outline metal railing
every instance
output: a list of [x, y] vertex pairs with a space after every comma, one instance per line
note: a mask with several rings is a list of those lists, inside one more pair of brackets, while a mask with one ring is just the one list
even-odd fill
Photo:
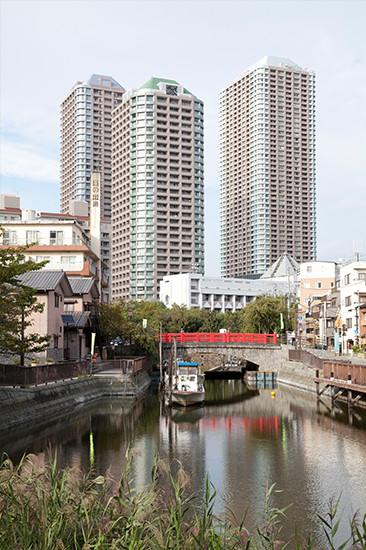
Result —
[[305, 350], [293, 350], [289, 349], [288, 354], [289, 352], [289, 360], [294, 361], [301, 362], [315, 369], [319, 369], [319, 370], [323, 369], [323, 359]]
[[18, 365], [0, 365], [0, 386], [19, 386], [24, 387], [43, 384], [51, 382], [55, 382], [78, 377], [84, 375], [89, 375], [91, 371], [91, 361], [83, 361], [47, 364], [45, 365], [27, 366], [23, 367]]
[[237, 333], [186, 333], [182, 332], [180, 333], [165, 333], [158, 335], [158, 339], [162, 341], [162, 343], [173, 343], [175, 338], [176, 338], [177, 343], [244, 343], [267, 344], [277, 344], [277, 334], [259, 334]]
[[138, 357], [128, 358], [124, 358], [116, 358], [108, 361], [108, 365], [112, 364], [113, 368], [121, 370], [121, 374], [126, 374], [135, 375], [147, 369], [147, 357]]

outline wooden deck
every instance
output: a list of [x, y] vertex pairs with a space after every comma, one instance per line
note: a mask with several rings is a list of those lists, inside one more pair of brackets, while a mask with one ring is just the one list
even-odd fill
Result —
[[[338, 398], [342, 396], [346, 396], [348, 405], [349, 407], [353, 407], [357, 403], [366, 396], [366, 386], [353, 383], [351, 380], [346, 380], [331, 378], [324, 378], [319, 376], [314, 379], [317, 387], [317, 396], [319, 400], [327, 389], [330, 389], [331, 393], [332, 404]], [[320, 384], [322, 384], [323, 388], [320, 388]]]

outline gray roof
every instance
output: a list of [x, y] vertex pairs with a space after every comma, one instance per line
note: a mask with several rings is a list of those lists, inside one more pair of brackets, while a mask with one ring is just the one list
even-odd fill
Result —
[[78, 328], [84, 328], [88, 321], [90, 316], [90, 312], [89, 311], [85, 312], [78, 312], [66, 314], [61, 315], [64, 325], [71, 326]]
[[69, 282], [71, 286], [73, 294], [85, 294], [90, 293], [95, 296], [99, 295], [96, 282], [93, 277], [83, 277], [73, 278], [69, 277]]
[[297, 261], [293, 257], [286, 253], [279, 257], [276, 261], [260, 278], [262, 279], [269, 278], [282, 277], [295, 276], [298, 274], [300, 267]]
[[125, 91], [123, 87], [114, 79], [110, 76], [97, 74], [92, 74], [88, 81], [87, 80], [87, 84], [94, 85], [101, 85], [100, 80], [101, 79], [110, 80], [111, 82], [111, 87], [114, 88], [119, 88], [123, 91]]
[[62, 270], [40, 270], [36, 271], [28, 272], [19, 276], [18, 278], [22, 283], [25, 286], [45, 292], [54, 290], [60, 284], [63, 289], [64, 295], [70, 297], [73, 293], [65, 272]]
[[290, 59], [281, 57], [266, 55], [258, 61], [250, 66], [248, 70], [250, 71], [258, 67], [269, 67], [288, 68], [298, 70], [302, 70], [300, 66], [299, 66]]

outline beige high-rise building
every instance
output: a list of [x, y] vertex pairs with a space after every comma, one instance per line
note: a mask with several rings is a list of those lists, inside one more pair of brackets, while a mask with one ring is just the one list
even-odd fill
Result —
[[298, 263], [316, 260], [316, 195], [315, 172], [315, 76], [312, 70], [300, 68], [289, 59], [266, 56], [243, 72], [234, 82], [220, 92], [220, 189], [221, 275], [227, 277], [255, 276], [264, 273], [282, 253], [289, 253]]
[[101, 214], [103, 218], [111, 219], [111, 185], [112, 111], [121, 101], [125, 90], [112, 77], [93, 74], [87, 82], [77, 82], [61, 105], [61, 213], [70, 213], [70, 201], [85, 201], [90, 205], [90, 181], [92, 172], [101, 174]]
[[203, 172], [203, 103], [177, 82], [158, 78], [152, 78], [139, 89], [132, 89], [124, 94], [122, 102], [113, 112], [112, 131], [113, 200], [112, 211], [112, 299], [159, 300], [159, 288], [161, 279], [167, 275], [188, 272], [204, 273], [204, 195]]

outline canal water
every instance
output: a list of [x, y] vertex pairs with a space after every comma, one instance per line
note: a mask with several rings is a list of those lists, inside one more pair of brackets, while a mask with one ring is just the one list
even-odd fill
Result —
[[267, 486], [275, 484], [275, 493], [271, 503], [281, 508], [290, 504], [283, 532], [285, 541], [294, 531], [294, 524], [312, 531], [314, 540], [320, 545], [325, 540], [317, 513], [326, 516], [330, 500], [340, 498], [339, 508], [343, 513], [337, 542], [343, 542], [349, 530], [349, 519], [358, 511], [360, 515], [366, 514], [366, 410], [357, 408], [352, 415], [348, 413], [347, 407], [340, 406], [332, 411], [322, 404], [317, 405], [315, 396], [282, 386], [274, 391], [269, 389], [251, 391], [239, 380], [226, 381], [206, 381], [206, 399], [204, 407], [187, 411], [166, 408], [153, 393], [135, 403], [122, 405], [120, 400], [103, 401], [77, 409], [70, 415], [55, 422], [30, 426], [0, 435], [0, 451], [5, 452], [16, 463], [25, 452], [35, 454], [37, 463], [42, 464], [47, 458], [49, 450], [56, 454], [59, 467], [74, 466], [87, 470], [92, 462], [97, 474], [109, 472], [115, 480], [119, 479], [126, 463], [126, 449], [134, 449], [133, 472], [137, 489], [149, 485], [155, 455], [163, 458], [176, 470], [180, 462], [190, 477], [190, 491], [197, 495], [196, 503], [203, 500], [207, 475], [216, 489], [215, 512], [223, 518], [231, 509], [239, 519], [247, 511], [246, 525], [250, 528], [263, 520]]

